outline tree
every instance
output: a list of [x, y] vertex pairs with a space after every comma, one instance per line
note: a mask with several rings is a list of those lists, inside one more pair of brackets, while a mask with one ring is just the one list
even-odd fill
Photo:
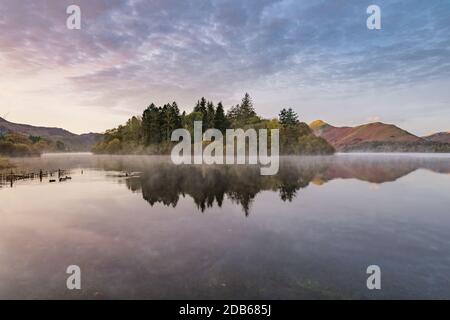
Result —
[[142, 121], [142, 133], [145, 145], [156, 144], [161, 142], [161, 136], [160, 113], [160, 108], [157, 108], [153, 103], [143, 112]]
[[198, 112], [202, 114], [202, 128], [204, 132], [207, 127], [207, 103], [205, 98], [203, 96], [200, 101], [198, 101], [196, 106], [194, 108], [194, 112]]
[[280, 135], [280, 149], [283, 154], [330, 154], [334, 152], [334, 148], [323, 139], [315, 136], [309, 126], [305, 123], [298, 120], [298, 116], [291, 108], [287, 109], [283, 108], [279, 113]]
[[159, 121], [161, 133], [161, 142], [170, 142], [172, 133], [176, 129], [182, 127], [182, 119], [180, 115], [178, 106], [176, 102], [171, 103], [173, 104], [165, 104], [162, 108], [158, 108], [160, 115]]
[[245, 95], [243, 99], [242, 100], [240, 108], [240, 116], [244, 119], [248, 121], [250, 119], [254, 117], [256, 117], [256, 113], [254, 109], [252, 101], [249, 94], [247, 93], [245, 93]]
[[182, 111], [184, 112], [182, 113], [180, 118], [181, 120], [181, 127], [186, 129], [188, 128], [187, 115], [186, 111]]
[[202, 114], [206, 114], [207, 110], [206, 109], [206, 105], [207, 103], [205, 98], [203, 96], [197, 103], [195, 107], [194, 108], [193, 112], [201, 112]]
[[121, 141], [117, 138], [115, 138], [108, 143], [106, 151], [111, 154], [115, 154], [119, 152], [121, 148]]
[[257, 122], [260, 120], [255, 111], [250, 96], [247, 92], [242, 100], [241, 104], [231, 108], [227, 115], [227, 116], [231, 123], [234, 128], [243, 127], [250, 124]]
[[180, 115], [180, 111], [176, 102], [174, 101], [172, 104], [171, 113], [172, 111], [173, 119], [173, 129], [182, 128], [182, 119]]
[[[43, 139], [39, 136], [37, 136], [29, 135], [29, 141], [30, 139], [32, 143], [35, 144], [42, 140]], [[1, 136], [0, 138], [1, 140]]]
[[160, 109], [160, 120], [161, 138], [161, 142], [164, 142], [170, 139], [170, 128], [172, 120], [172, 114], [170, 108], [171, 108], [170, 104], [166, 104], [161, 108]]
[[[194, 121], [203, 121], [203, 130], [210, 128], [215, 128], [225, 134], [227, 128], [252, 128], [256, 130], [265, 129], [279, 129], [280, 149], [283, 154], [324, 154], [333, 153], [333, 149], [324, 139], [315, 137], [308, 125], [299, 121], [298, 116], [291, 108], [280, 110], [279, 119], [263, 119], [257, 116], [250, 97], [247, 92], [239, 105], [232, 107], [226, 115], [222, 103], [218, 103], [217, 108], [203, 97], [199, 100], [191, 113], [183, 112], [180, 116], [180, 111], [176, 102], [166, 104], [162, 107], [156, 107], [153, 103], [145, 109], [141, 117], [133, 117], [125, 124], [105, 132], [103, 139], [94, 146], [93, 151], [99, 153], [141, 153], [145, 152], [156, 153], [166, 153], [171, 146], [171, 133], [178, 128], [185, 128], [189, 130], [192, 140], [194, 136]], [[37, 138], [7, 134], [0, 137], [0, 153], [11, 154], [25, 153], [25, 148], [15, 146], [19, 144], [29, 146], [30, 151], [49, 149], [48, 142], [44, 139], [34, 143]], [[268, 139], [268, 145], [271, 145], [271, 135]], [[58, 148], [52, 143], [51, 148]], [[62, 143], [59, 148], [64, 149]]]
[[223, 103], [219, 102], [217, 107], [214, 119], [214, 128], [218, 129], [219, 130], [224, 134], [229, 125], [228, 126], [228, 121], [225, 115], [224, 109], [222, 104]]
[[128, 120], [126, 124], [123, 128], [122, 139], [126, 141], [140, 142], [141, 138], [142, 130], [142, 125], [141, 121], [138, 117], [134, 116]]
[[214, 124], [215, 115], [216, 111], [214, 106], [212, 102], [208, 102], [207, 105], [207, 115], [206, 119], [207, 123], [206, 128], [214, 128], [215, 122]]
[[279, 112], [280, 134], [280, 146], [283, 153], [288, 154], [294, 154], [298, 152], [299, 138], [304, 135], [312, 134], [310, 130], [305, 131], [304, 125], [299, 122], [297, 114], [290, 108], [288, 109], [284, 108]]
[[236, 122], [238, 119], [239, 117], [240, 107], [238, 103], [236, 106], [231, 107], [227, 114], [227, 119], [232, 123]]
[[299, 125], [298, 115], [292, 110], [292, 108], [287, 109], [283, 108], [280, 113], [279, 116], [279, 121], [281, 126], [284, 127], [288, 127], [295, 126]]
[[194, 135], [194, 122], [197, 121], [202, 121], [203, 115], [201, 112], [192, 112], [186, 116], [185, 119], [185, 127], [190, 133], [192, 141], [193, 143]]

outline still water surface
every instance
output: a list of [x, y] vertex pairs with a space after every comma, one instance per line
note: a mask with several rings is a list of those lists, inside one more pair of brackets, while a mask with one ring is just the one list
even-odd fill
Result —
[[[260, 176], [259, 168], [246, 166], [175, 166], [165, 157], [97, 156], [86, 154], [43, 155], [40, 159], [15, 159], [15, 173], [65, 169], [73, 179], [49, 184], [50, 177], [23, 180], [0, 183], [0, 299], [75, 299], [79, 298], [98, 299], [307, 299], [450, 298], [450, 155], [357, 155], [338, 155], [327, 157], [288, 157], [282, 159], [279, 175], [269, 177]], [[373, 264], [380, 265], [382, 272], [382, 291], [369, 291], [366, 286], [366, 267]], [[77, 264], [82, 269], [82, 291], [66, 290], [66, 267]]]

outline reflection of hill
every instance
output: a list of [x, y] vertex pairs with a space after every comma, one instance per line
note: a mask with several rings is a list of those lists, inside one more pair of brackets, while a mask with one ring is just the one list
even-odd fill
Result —
[[394, 181], [419, 169], [427, 169], [437, 173], [450, 173], [450, 167], [449, 158], [445, 157], [439, 157], [431, 158], [418, 155], [411, 157], [404, 155], [392, 155], [388, 157], [383, 156], [365, 155], [348, 157], [346, 156], [337, 157], [323, 174], [322, 179], [327, 181], [340, 178], [343, 179], [348, 179], [352, 178], [373, 183], [381, 183]]
[[259, 192], [266, 190], [277, 192], [283, 201], [292, 201], [298, 194], [300, 190], [312, 184], [321, 186], [334, 179], [356, 179], [373, 183], [381, 183], [394, 181], [418, 169], [427, 169], [437, 173], [450, 173], [450, 157], [446, 155], [439, 156], [419, 155], [341, 154], [333, 156], [281, 157], [279, 174], [272, 176], [261, 176], [259, 167], [242, 165], [236, 166], [181, 166], [173, 165], [168, 157], [128, 156], [99, 156], [85, 155], [49, 156], [33, 159], [13, 159], [14, 173], [27, 172], [39, 172], [35, 170], [80, 169], [88, 169], [110, 171], [114, 172], [113, 177], [118, 172], [136, 172], [125, 179], [121, 179], [131, 191], [142, 193], [143, 198], [151, 205], [159, 203], [169, 206], [177, 206], [180, 196], [189, 195], [201, 211], [216, 205], [220, 207], [226, 198], [240, 205], [246, 214], [250, 213], [251, 204]]
[[152, 205], [159, 203], [169, 206], [176, 206], [180, 196], [190, 195], [201, 211], [216, 204], [220, 207], [225, 197], [240, 205], [246, 214], [250, 212], [251, 203], [259, 192], [266, 190], [278, 191], [280, 198], [284, 201], [291, 201], [296, 197], [299, 190], [306, 187], [311, 183], [321, 185], [331, 180], [351, 178], [374, 183], [381, 183], [393, 181], [420, 168], [429, 169], [436, 172], [450, 172], [450, 165], [447, 158], [435, 159], [415, 157], [411, 158], [399, 156], [400, 157], [339, 156], [335, 157], [287, 157], [281, 162], [279, 174], [272, 176], [261, 176], [258, 167], [254, 166], [175, 166], [167, 162], [149, 165], [139, 176], [127, 179], [127, 187], [134, 191], [141, 190], [144, 199]]
[[362, 163], [337, 163], [329, 168], [323, 173], [322, 180], [332, 180], [340, 178], [343, 179], [348, 179], [352, 178], [373, 183], [381, 183], [393, 181], [414, 171], [418, 168], [412, 164], [405, 164], [402, 166], [388, 165], [381, 163]]

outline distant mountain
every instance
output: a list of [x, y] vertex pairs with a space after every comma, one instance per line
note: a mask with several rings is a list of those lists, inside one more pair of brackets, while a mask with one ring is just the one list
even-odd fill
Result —
[[445, 143], [450, 143], [450, 132], [440, 132], [431, 135], [422, 137], [424, 139], [430, 141]]
[[103, 135], [96, 133], [90, 133], [78, 135], [61, 128], [46, 127], [42, 127], [23, 124], [12, 123], [0, 117], [0, 134], [17, 133], [26, 136], [32, 136], [39, 137], [56, 142], [63, 142], [66, 151], [90, 151], [94, 143], [96, 143]]
[[310, 127], [316, 135], [325, 139], [339, 151], [344, 152], [369, 151], [384, 152], [450, 152], [450, 144], [444, 143], [440, 141], [435, 141], [422, 138], [408, 132], [394, 125], [378, 122], [361, 125], [354, 127], [335, 127], [321, 120], [316, 120], [310, 124]]

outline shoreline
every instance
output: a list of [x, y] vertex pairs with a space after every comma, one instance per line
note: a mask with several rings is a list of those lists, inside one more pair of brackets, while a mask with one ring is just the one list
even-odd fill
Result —
[[[44, 153], [39, 156], [19, 157], [12, 157], [0, 156], [0, 170], [10, 169], [15, 167], [14, 162], [15, 160], [28, 159], [34, 159], [68, 156], [80, 157], [85, 156], [124, 157], [165, 157], [170, 158], [170, 154], [135, 154], [131, 153], [127, 154], [110, 154], [104, 153], [82, 152], [60, 152], [62, 153], [53, 152], [51, 153]], [[340, 157], [353, 156], [360, 157], [369, 156], [380, 157], [384, 156], [415, 157], [426, 157], [445, 158], [450, 157], [450, 152], [447, 153], [443, 152], [337, 152], [333, 154], [297, 154], [299, 155], [291, 154], [279, 155], [280, 158], [295, 157], [331, 157], [336, 156]]]

